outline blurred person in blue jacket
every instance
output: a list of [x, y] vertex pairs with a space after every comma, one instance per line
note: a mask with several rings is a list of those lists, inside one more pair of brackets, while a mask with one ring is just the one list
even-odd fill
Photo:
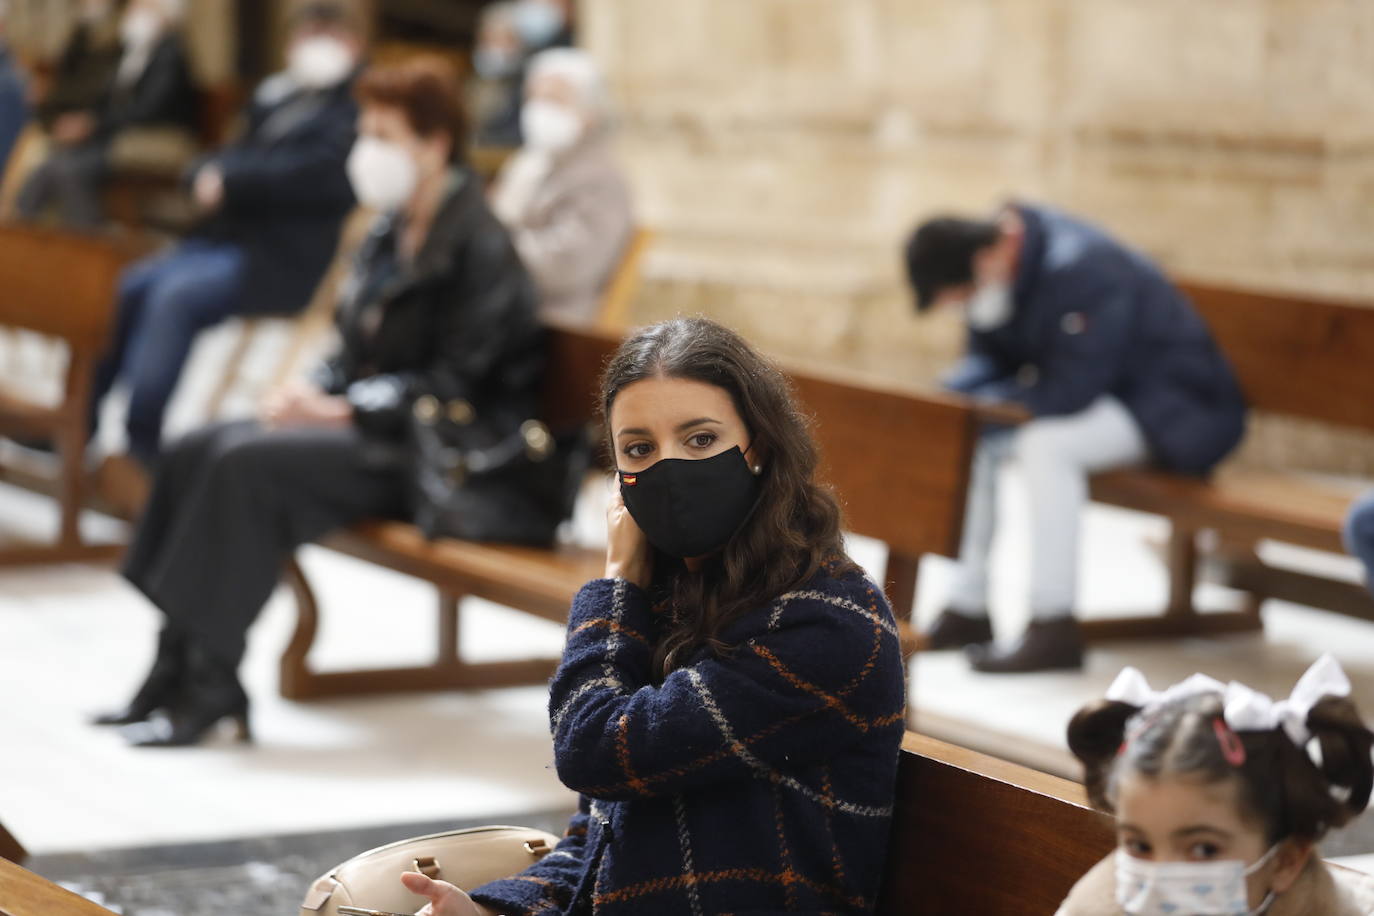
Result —
[[[920, 225], [907, 243], [906, 263], [920, 313], [939, 307], [960, 307], [967, 324], [967, 351], [945, 381], [948, 388], [982, 400], [1022, 405], [1031, 418], [1019, 427], [989, 426], [975, 453], [959, 563], [948, 604], [923, 638], [931, 650], [965, 647], [973, 668], [986, 672], [1015, 672], [1082, 667], [1083, 639], [1075, 617], [1080, 517], [1087, 500], [1089, 475], [1110, 469], [1147, 464], [1183, 474], [1205, 475], [1237, 445], [1243, 435], [1246, 407], [1237, 379], [1200, 316], [1153, 262], [1087, 222], [1046, 207], [1012, 203], [991, 219], [935, 218]], [[999, 469], [1014, 458], [1025, 479], [1031, 530], [1030, 625], [1010, 647], [994, 646], [988, 612], [989, 558], [995, 529]]]
[[6, 26], [8, 14], [8, 0], [0, 0], [0, 176], [4, 172], [10, 153], [20, 133], [30, 117], [25, 79], [6, 41]]
[[166, 252], [132, 265], [120, 279], [113, 345], [96, 373], [93, 412], [120, 378], [128, 384], [130, 397], [126, 422], [131, 456], [150, 469], [159, 458], [164, 414], [197, 333], [234, 315], [289, 314], [303, 310], [333, 257], [345, 217], [356, 204], [344, 166], [355, 137], [357, 106], [351, 91], [363, 48], [359, 23], [341, 4], [313, 1], [295, 10], [286, 70], [263, 81], [248, 106], [244, 134], [191, 167], [191, 194], [202, 215], [189, 237]]
[[1367, 585], [1374, 591], [1374, 491], [1369, 491], [1354, 503], [1345, 520], [1343, 535], [1346, 547], [1350, 554], [1359, 559], [1365, 568]]

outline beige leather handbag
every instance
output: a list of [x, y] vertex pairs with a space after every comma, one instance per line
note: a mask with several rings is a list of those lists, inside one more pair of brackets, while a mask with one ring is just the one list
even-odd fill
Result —
[[304, 900], [299, 916], [337, 916], [339, 905], [412, 915], [428, 901], [409, 892], [401, 885], [400, 874], [414, 870], [465, 889], [520, 872], [552, 850], [558, 838], [539, 830], [507, 826], [489, 826], [435, 834], [399, 841], [364, 852], [330, 870], [314, 882]]

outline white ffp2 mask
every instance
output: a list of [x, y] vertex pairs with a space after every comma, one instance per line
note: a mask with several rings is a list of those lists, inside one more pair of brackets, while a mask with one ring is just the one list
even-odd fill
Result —
[[298, 84], [309, 89], [325, 89], [343, 82], [352, 70], [355, 62], [353, 53], [344, 43], [334, 38], [322, 35], [299, 40], [290, 50], [288, 60], [288, 71]]
[[349, 155], [346, 166], [348, 178], [359, 203], [368, 208], [382, 212], [398, 209], [410, 199], [418, 183], [418, 169], [412, 156], [400, 144], [365, 135], [357, 139]]
[[968, 301], [966, 311], [968, 323], [975, 330], [984, 332], [994, 330], [1006, 324], [1011, 319], [1013, 311], [1013, 299], [1010, 285], [1003, 283], [986, 283], [978, 286]]
[[1116, 885], [1116, 901], [1126, 913], [1136, 916], [1259, 916], [1268, 910], [1274, 896], [1271, 891], [1257, 909], [1251, 910], [1248, 904], [1246, 879], [1264, 866], [1277, 850], [1277, 844], [1249, 867], [1237, 860], [1190, 862], [1154, 862], [1134, 857], [1119, 847], [1115, 855]]
[[576, 113], [565, 105], [537, 99], [524, 103], [521, 112], [521, 125], [524, 142], [530, 147], [554, 152], [565, 150], [575, 145], [582, 133], [582, 124]]

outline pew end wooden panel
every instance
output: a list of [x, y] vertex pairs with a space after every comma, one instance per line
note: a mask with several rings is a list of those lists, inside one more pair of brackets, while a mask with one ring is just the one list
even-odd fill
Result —
[[882, 916], [917, 913], [1022, 916], [1054, 913], [1076, 881], [1114, 847], [1112, 818], [1088, 807], [1080, 785], [908, 731], [903, 742], [898, 775], [896, 805], [884, 884], [876, 912]]
[[[87, 498], [84, 459], [88, 436], [88, 414], [95, 367], [105, 349], [113, 316], [118, 277], [125, 265], [148, 251], [147, 243], [15, 225], [0, 225], [0, 326], [38, 333], [64, 342], [69, 354], [61, 402], [56, 405], [36, 404], [19, 392], [0, 390], [0, 436], [51, 438], [57, 446], [61, 466], [56, 486], [61, 507], [61, 522], [57, 541], [50, 545], [0, 549], [0, 565], [112, 559], [120, 547], [84, 543], [79, 530], [80, 513]], [[0, 479], [11, 479], [13, 469], [0, 468]]]
[[[877, 387], [866, 382], [784, 367], [813, 423], [824, 461], [823, 476], [834, 486], [845, 508], [847, 529], [888, 543], [891, 557], [883, 580], [898, 615], [905, 648], [916, 648], [909, 621], [919, 557], [929, 552], [953, 555], [960, 539], [970, 457], [979, 417], [962, 399]], [[298, 627], [281, 661], [281, 690], [290, 699], [345, 693], [505, 685], [546, 681], [558, 660], [536, 659], [480, 665], [464, 661], [457, 647], [459, 602], [463, 596], [479, 597], [561, 623], [578, 588], [604, 571], [604, 550], [561, 545], [551, 550], [441, 539], [428, 542], [413, 525], [401, 522], [369, 522], [326, 537], [321, 545], [435, 584], [440, 593], [435, 661], [427, 666], [380, 671], [320, 672], [307, 659], [317, 628], [319, 606], [299, 565], [291, 564], [287, 576], [297, 595]], [[569, 429], [595, 420], [598, 377], [622, 338], [603, 329], [549, 324], [547, 377], [542, 416], [553, 429]]]

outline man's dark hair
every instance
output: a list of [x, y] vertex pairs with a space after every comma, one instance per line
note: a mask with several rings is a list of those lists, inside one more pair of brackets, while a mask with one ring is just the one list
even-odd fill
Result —
[[905, 252], [908, 278], [915, 292], [917, 311], [926, 312], [944, 289], [973, 282], [973, 257], [978, 251], [995, 243], [1000, 235], [997, 222], [942, 216], [927, 220], [917, 228], [908, 241]]

